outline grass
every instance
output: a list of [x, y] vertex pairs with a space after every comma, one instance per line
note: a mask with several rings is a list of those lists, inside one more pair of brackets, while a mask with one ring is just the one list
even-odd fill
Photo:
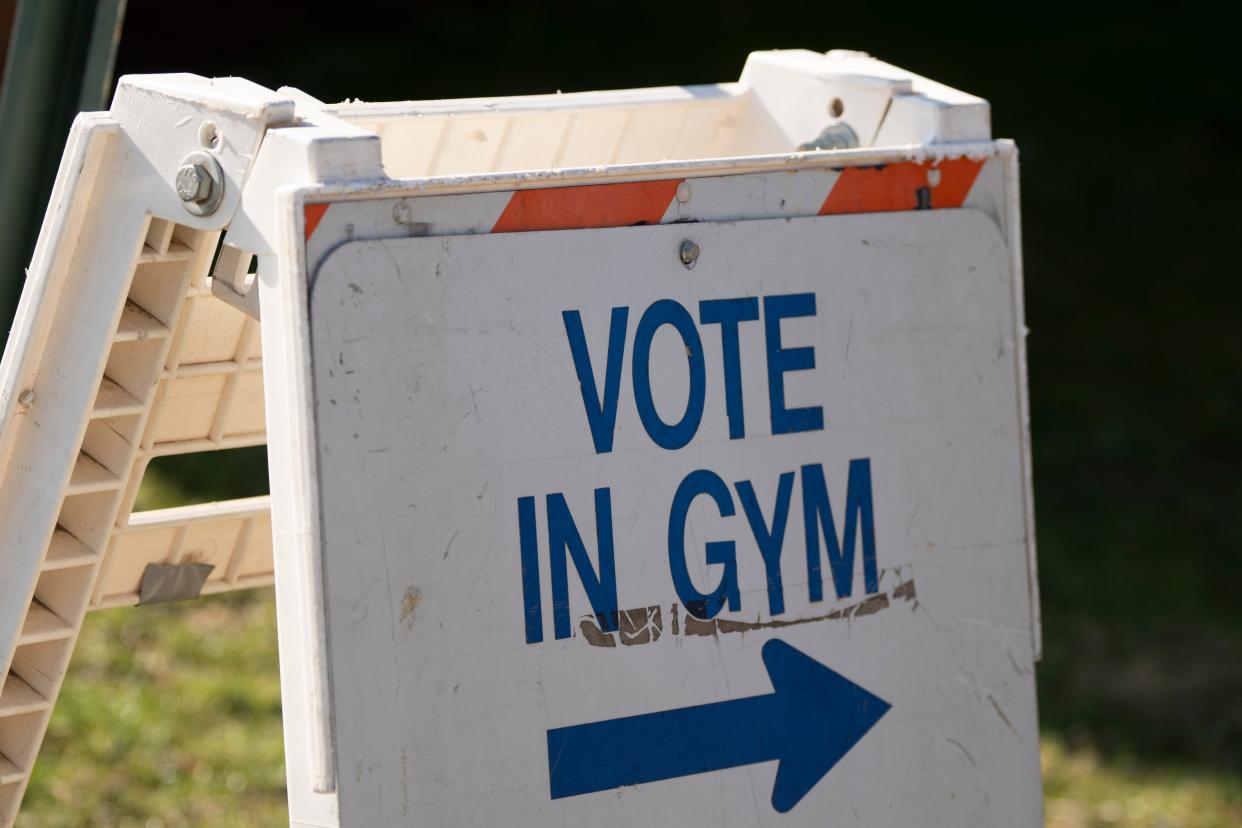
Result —
[[1050, 828], [1107, 828], [1111, 826], [1130, 828], [1235, 828], [1242, 823], [1242, 780], [1235, 775], [1168, 765], [1147, 765], [1132, 757], [1104, 757], [1095, 749], [1088, 747], [1073, 748], [1061, 735], [1049, 734], [1042, 739], [1041, 756], [1044, 778], [1046, 825]]
[[[20, 828], [211, 826], [271, 826], [287, 824], [273, 597], [269, 590], [200, 599], [194, 603], [107, 611], [88, 617], [19, 821]], [[1080, 728], [1045, 732], [1042, 744], [1047, 823], [1050, 828], [1234, 828], [1242, 823], [1242, 778], [1235, 774], [1175, 761], [1145, 761], [1130, 753], [1105, 753], [1085, 739]]]
[[17, 825], [23, 828], [69, 828], [73, 826], [133, 826], [137, 828], [287, 825], [274, 604], [270, 589], [258, 592], [205, 598], [193, 603], [103, 611], [87, 618]]
[[[1050, 828], [1231, 828], [1242, 825], [1242, 672], [1238, 668], [1242, 639], [1235, 615], [1203, 599], [1213, 593], [1192, 582], [1177, 590], [1167, 577], [1160, 581], [1163, 604], [1133, 601], [1130, 596], [1151, 586], [1140, 568], [1119, 569], [1097, 523], [1135, 524], [1138, 536], [1157, 531], [1138, 511], [1121, 516], [1095, 510], [1078, 520], [1065, 508], [1046, 511], [1040, 550], [1044, 587], [1045, 658], [1039, 669], [1046, 821]], [[105, 611], [88, 616], [17, 825], [21, 828], [220, 826], [287, 825], [274, 602], [271, 589], [169, 605]], [[152, 468], [144, 482], [139, 508], [154, 508], [218, 496], [258, 494], [266, 477], [261, 449], [225, 453], [205, 472], [186, 458]], [[1110, 571], [1120, 572], [1114, 598], [1099, 590], [1077, 594], [1079, 581], [1101, 582]], [[1094, 550], [1091, 559], [1075, 557], [1082, 547]]]
[[[192, 602], [96, 612], [87, 616], [17, 823], [20, 828], [221, 826], [287, 825], [274, 597], [271, 589], [207, 597]], [[264, 449], [218, 451], [209, 463], [196, 456], [161, 458], [150, 465], [135, 506], [141, 511], [219, 498], [250, 496], [267, 491]]]

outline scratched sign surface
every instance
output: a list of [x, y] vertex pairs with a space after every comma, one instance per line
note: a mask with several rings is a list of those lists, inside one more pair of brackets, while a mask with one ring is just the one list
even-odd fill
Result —
[[[341, 825], [791, 826], [1040, 824], [1039, 781], [1012, 274], [1006, 241], [991, 218], [971, 208], [767, 220], [342, 241], [314, 272], [309, 308], [328, 633]], [[365, 203], [333, 205], [341, 222]], [[699, 247], [687, 267], [684, 241]]]

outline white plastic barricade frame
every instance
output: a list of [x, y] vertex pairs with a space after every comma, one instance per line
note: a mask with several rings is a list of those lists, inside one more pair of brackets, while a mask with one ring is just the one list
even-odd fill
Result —
[[[176, 76], [124, 79], [111, 119], [79, 122], [78, 149], [136, 159], [128, 191], [91, 163], [60, 176], [67, 203], [54, 202], [3, 368], [3, 454], [0, 640], [11, 641], [0, 713], [0, 817], [15, 813], [84, 610], [276, 582], [291, 824], [305, 826], [520, 824], [857, 825], [1041, 823], [1034, 666], [1040, 649], [1025, 391], [1017, 155], [1012, 143], [991, 138], [987, 103], [857, 53], [755, 52], [737, 84], [476, 101], [325, 105], [300, 93]], [[271, 498], [130, 516], [142, 469], [152, 456], [268, 442]], [[93, 257], [104, 276], [82, 286], [69, 263]], [[119, 235], [97, 213], [110, 198], [129, 228]], [[33, 630], [36, 609], [57, 632]], [[116, 235], [115, 255], [93, 235]]]

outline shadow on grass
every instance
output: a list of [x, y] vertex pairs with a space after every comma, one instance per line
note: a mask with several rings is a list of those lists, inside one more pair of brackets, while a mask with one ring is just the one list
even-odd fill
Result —
[[1088, 747], [1107, 757], [1138, 757], [1149, 763], [1166, 762], [1234, 775], [1242, 773], [1242, 615], [1238, 611], [1240, 591], [1235, 510], [1242, 497], [1242, 476], [1204, 467], [1148, 477], [1138, 468], [1115, 474], [1043, 482], [1039, 513], [1050, 518], [1040, 525], [1040, 568], [1043, 597], [1044, 658], [1038, 669], [1040, 716], [1045, 732], [1058, 734], [1072, 747]]
[[1058, 612], [1044, 618], [1045, 655], [1038, 672], [1041, 720], [1044, 730], [1059, 733], [1071, 747], [1090, 747], [1105, 755], [1200, 765], [1216, 771], [1242, 771], [1242, 636], [1235, 630], [1208, 627], [1185, 620], [1167, 621], [1152, 628], [1136, 628], [1077, 612]]

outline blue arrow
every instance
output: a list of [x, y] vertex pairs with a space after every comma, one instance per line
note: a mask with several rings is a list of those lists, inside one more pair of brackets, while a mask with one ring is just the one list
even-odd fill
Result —
[[551, 798], [556, 799], [779, 759], [772, 797], [773, 808], [782, 813], [791, 810], [891, 707], [886, 702], [780, 640], [772, 639], [763, 644], [762, 657], [775, 691], [770, 694], [547, 730]]

